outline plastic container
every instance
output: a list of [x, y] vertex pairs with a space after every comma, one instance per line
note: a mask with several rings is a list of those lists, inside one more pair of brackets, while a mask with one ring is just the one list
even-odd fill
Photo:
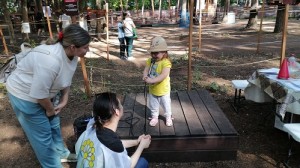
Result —
[[234, 24], [235, 22], [235, 13], [234, 12], [230, 12], [229, 11], [228, 16], [227, 24]]

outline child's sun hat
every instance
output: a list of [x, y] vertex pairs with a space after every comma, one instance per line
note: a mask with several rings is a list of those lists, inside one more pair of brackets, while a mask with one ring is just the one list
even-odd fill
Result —
[[150, 45], [150, 47], [148, 51], [151, 52], [155, 52], [168, 51], [167, 44], [164, 38], [159, 36], [155, 37], [154, 37], [151, 42]]

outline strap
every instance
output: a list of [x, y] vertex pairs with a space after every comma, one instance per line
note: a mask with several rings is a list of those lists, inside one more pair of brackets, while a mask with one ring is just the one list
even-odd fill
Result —
[[[127, 27], [126, 28], [125, 22], [128, 22], [124, 20], [124, 24], [125, 28], [129, 30], [133, 35], [135, 33], [132, 31]], [[133, 29], [133, 26], [132, 27]]]

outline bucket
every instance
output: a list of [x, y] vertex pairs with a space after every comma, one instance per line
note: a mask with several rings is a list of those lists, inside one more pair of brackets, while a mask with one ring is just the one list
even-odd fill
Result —
[[25, 22], [23, 23], [22, 24], [22, 32], [25, 33], [30, 33], [30, 27], [29, 22]]
[[230, 12], [229, 11], [228, 16], [227, 24], [234, 24], [235, 22], [235, 13], [234, 12]]

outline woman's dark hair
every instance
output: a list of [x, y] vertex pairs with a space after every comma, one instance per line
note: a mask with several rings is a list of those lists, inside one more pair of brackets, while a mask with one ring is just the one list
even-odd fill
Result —
[[66, 27], [63, 31], [63, 35], [62, 39], [59, 39], [55, 41], [53, 41], [49, 40], [45, 43], [49, 45], [55, 43], [60, 42], [64, 48], [66, 48], [71, 45], [74, 45], [78, 48], [83, 46], [87, 44], [91, 41], [91, 38], [88, 32], [82, 28], [77, 24], [70, 24], [70, 25]]
[[116, 109], [120, 109], [120, 103], [115, 93], [107, 92], [102, 93], [96, 94], [96, 98], [93, 105], [93, 114], [95, 122], [96, 128], [102, 129], [104, 124], [110, 120], [115, 112]]

